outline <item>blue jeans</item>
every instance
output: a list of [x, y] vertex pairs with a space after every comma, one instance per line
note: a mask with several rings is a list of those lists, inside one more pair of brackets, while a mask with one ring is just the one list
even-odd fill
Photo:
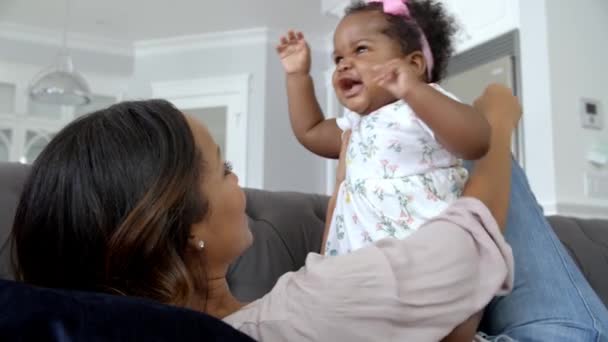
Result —
[[[517, 341], [538, 341], [565, 342], [608, 341], [608, 311], [582, 274], [559, 240], [546, 220], [530, 188], [524, 173], [517, 163], [513, 162], [510, 206], [507, 227], [505, 235], [513, 250], [515, 261], [515, 284], [513, 292], [508, 296], [495, 299], [487, 308], [480, 329], [491, 336], [505, 335]], [[495, 341], [509, 340], [496, 337]]]

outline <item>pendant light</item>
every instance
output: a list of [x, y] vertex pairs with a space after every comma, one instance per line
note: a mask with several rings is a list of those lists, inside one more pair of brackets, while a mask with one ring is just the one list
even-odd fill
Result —
[[29, 96], [34, 101], [42, 103], [69, 106], [76, 106], [85, 105], [91, 102], [90, 88], [84, 78], [78, 72], [74, 70], [72, 59], [67, 46], [67, 38], [68, 24], [70, 13], [70, 0], [65, 0], [66, 7], [65, 12], [65, 18], [61, 50], [54, 65], [44, 70], [33, 79], [29, 88]]

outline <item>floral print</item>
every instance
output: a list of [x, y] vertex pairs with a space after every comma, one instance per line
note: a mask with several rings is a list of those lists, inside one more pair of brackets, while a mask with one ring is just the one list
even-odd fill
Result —
[[388, 150], [391, 150], [397, 153], [400, 153], [402, 150], [402, 146], [399, 141], [400, 140], [394, 139], [389, 141]]
[[374, 190], [373, 192], [381, 202], [382, 201], [384, 200], [384, 191], [381, 186], [377, 186]]
[[425, 138], [420, 138], [419, 141], [422, 147], [422, 154], [421, 161], [419, 161], [423, 164], [434, 165], [433, 158], [434, 160], [434, 155], [438, 152], [442, 150], [443, 149], [435, 144], [429, 144], [429, 141]]
[[363, 160], [364, 162], [374, 157], [375, 153], [377, 152], [379, 148], [376, 144], [376, 141], [377, 135], [367, 136], [366, 140], [362, 141], [359, 142], [359, 150], [362, 156], [363, 156]]
[[414, 200], [414, 196], [406, 194], [399, 190], [397, 186], [394, 186], [394, 192], [397, 196], [398, 201], [400, 206], [400, 220], [405, 220], [405, 222], [409, 224], [413, 223], [412, 215], [411, 215], [409, 207], [411, 202]]
[[388, 160], [381, 160], [380, 163], [382, 164], [383, 172], [383, 178], [385, 179], [394, 178], [394, 176], [399, 166], [395, 164], [390, 164]]
[[347, 157], [347, 170], [346, 179], [340, 186], [336, 206], [330, 227], [326, 249], [328, 255], [338, 255], [347, 253], [384, 238], [406, 238], [424, 223], [445, 209], [449, 203], [460, 196], [468, 175], [460, 160], [443, 148], [435, 139], [432, 132], [416, 115], [404, 101], [398, 101], [384, 107], [373, 113], [363, 116], [350, 112], [336, 121], [342, 130], [352, 129]]
[[344, 227], [345, 227], [344, 222], [344, 217], [343, 215], [339, 215], [335, 217], [335, 223], [336, 235], [338, 239], [339, 240], [345, 239], [344, 238], [345, 234]]
[[387, 233], [387, 235], [391, 237], [395, 237], [396, 232], [396, 228], [394, 226], [394, 222], [387, 217], [383, 215], [381, 215], [380, 220], [376, 225], [377, 230], [383, 231]]
[[379, 119], [379, 117], [375, 115], [371, 115], [371, 114], [367, 116], [366, 117], [365, 123], [364, 127], [368, 130], [374, 130], [375, 126]]

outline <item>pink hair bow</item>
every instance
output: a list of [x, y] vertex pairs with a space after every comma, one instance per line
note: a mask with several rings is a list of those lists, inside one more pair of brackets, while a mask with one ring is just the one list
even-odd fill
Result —
[[[414, 18], [411, 17], [410, 11], [408, 5], [408, 0], [368, 0], [368, 3], [382, 3], [384, 12], [391, 15], [400, 16], [413, 20], [415, 22]], [[415, 23], [420, 33], [420, 41], [422, 52], [424, 56], [427, 66], [427, 70], [429, 81], [432, 77], [432, 73], [434, 65], [434, 59], [430, 45], [426, 36], [423, 31], [417, 23]]]
[[407, 5], [407, 0], [370, 0], [369, 3], [383, 3], [384, 13], [392, 14], [397, 16], [401, 16], [410, 17], [410, 13], [409, 9]]

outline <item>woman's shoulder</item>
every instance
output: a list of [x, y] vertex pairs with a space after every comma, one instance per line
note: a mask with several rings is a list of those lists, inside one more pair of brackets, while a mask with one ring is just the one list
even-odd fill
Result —
[[394, 275], [383, 254], [376, 248], [367, 248], [354, 253], [338, 257], [326, 257], [312, 252], [307, 256], [306, 265], [298, 271], [285, 274], [278, 281], [274, 288], [264, 297], [244, 307], [237, 312], [225, 318], [224, 321], [239, 330], [258, 340], [278, 340], [299, 336], [296, 340], [309, 341], [319, 341], [321, 336], [331, 336], [337, 338], [351, 336], [354, 332], [334, 328], [358, 321], [358, 312], [377, 311], [377, 306], [389, 298], [395, 296], [395, 287]]
[[[285, 306], [282, 300], [283, 296], [279, 287], [276, 286], [271, 292], [263, 297], [245, 306], [236, 312], [224, 318], [223, 321], [238, 330], [258, 341], [271, 340], [280, 340], [289, 334], [289, 326], [285, 313]], [[268, 336], [270, 334], [276, 334], [280, 332], [280, 335]]]
[[282, 312], [282, 306], [278, 305], [266, 296], [256, 301], [251, 303], [240, 310], [224, 318], [223, 321], [228, 324], [257, 341], [283, 341], [294, 335], [294, 326]]
[[394, 273], [383, 252], [377, 246], [372, 245], [339, 257], [323, 256], [316, 253], [309, 253], [306, 259], [305, 266], [294, 272], [289, 272], [280, 277], [276, 284], [268, 294], [244, 307], [236, 313], [226, 318], [227, 322], [254, 316], [273, 320], [288, 319], [291, 311], [322, 310], [329, 311], [337, 306], [347, 304], [343, 300], [359, 296], [373, 300], [374, 294], [380, 293], [388, 294], [395, 289]]

